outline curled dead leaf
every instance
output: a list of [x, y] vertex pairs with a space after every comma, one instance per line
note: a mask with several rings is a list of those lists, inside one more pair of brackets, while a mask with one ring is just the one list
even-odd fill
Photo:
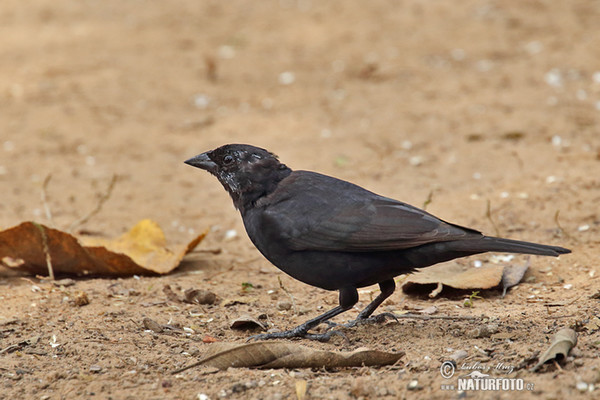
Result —
[[516, 285], [520, 282], [527, 271], [530, 265], [530, 261], [528, 258], [527, 262], [521, 265], [511, 264], [505, 266], [503, 272], [501, 283], [502, 284], [503, 292], [502, 297], [505, 296], [508, 289]]
[[391, 353], [364, 348], [360, 348], [350, 352], [338, 352], [319, 350], [292, 343], [268, 341], [242, 344], [234, 343], [215, 343], [210, 345], [209, 349], [204, 355], [203, 359], [194, 364], [173, 372], [173, 374], [201, 365], [218, 368], [223, 370], [231, 367], [238, 368], [247, 368], [251, 367], [262, 368], [331, 368], [390, 365], [395, 363], [403, 356], [404, 352]]
[[437, 285], [429, 295], [430, 299], [436, 297], [442, 290], [445, 285], [457, 289], [489, 289], [494, 288], [500, 285], [503, 289], [503, 297], [506, 293], [507, 289], [518, 284], [521, 280], [529, 267], [529, 260], [523, 265], [516, 265], [514, 264], [502, 265], [495, 264], [482, 266], [478, 268], [474, 268], [467, 265], [454, 264], [448, 265], [437, 265], [421, 269], [413, 274], [409, 275], [405, 280], [402, 288], [405, 293], [417, 291]]
[[[489, 265], [478, 268], [457, 264], [451, 264], [449, 265], [438, 265], [424, 268], [407, 277], [402, 287], [404, 292], [409, 292], [417, 289], [422, 285], [437, 285], [438, 289], [443, 285], [452, 287], [458, 289], [487, 289], [495, 287], [499, 285], [501, 281], [504, 267], [500, 265]], [[433, 298], [441, 291], [436, 290]]]
[[48, 272], [47, 256], [50, 256], [52, 267], [55, 274], [113, 276], [123, 276], [151, 274], [166, 274], [178, 266], [183, 256], [195, 248], [205, 236], [206, 232], [199, 235], [187, 245], [166, 246], [164, 234], [157, 224], [150, 220], [142, 220], [127, 233], [116, 239], [85, 237], [81, 238], [82, 245], [73, 235], [32, 222], [25, 222], [17, 226], [0, 232], [0, 259], [9, 268], [30, 273], [43, 275]]
[[261, 321], [248, 315], [243, 315], [238, 318], [231, 323], [230, 328], [236, 330], [243, 330], [260, 329], [266, 332], [267, 328]]
[[551, 360], [555, 360], [559, 361], [566, 358], [571, 349], [577, 345], [577, 333], [572, 329], [568, 328], [564, 328], [555, 333], [551, 339], [550, 347], [539, 357], [539, 361], [535, 366], [531, 368], [532, 372], [537, 370], [545, 363]]

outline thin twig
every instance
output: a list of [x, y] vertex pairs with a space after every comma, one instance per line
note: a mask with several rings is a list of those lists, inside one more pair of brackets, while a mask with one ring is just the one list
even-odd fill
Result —
[[100, 197], [97, 203], [95, 208], [86, 215], [72, 223], [68, 229], [69, 232], [73, 232], [76, 228], [86, 223], [90, 219], [101, 211], [103, 204], [109, 199], [111, 195], [118, 178], [117, 174], [114, 174], [111, 180], [107, 189]]
[[500, 236], [500, 232], [495, 222], [492, 217], [491, 212], [491, 201], [488, 199], [487, 201], [486, 214], [487, 219], [490, 221], [494, 228], [496, 235], [496, 236]]
[[37, 227], [40, 232], [42, 239], [43, 246], [43, 250], [45, 254], [46, 261], [48, 272], [48, 276], [51, 281], [55, 280], [51, 257], [48, 244], [48, 238], [46, 232], [45, 227], [41, 225], [34, 222], [33, 224]]
[[47, 188], [52, 176], [51, 174], [48, 174], [44, 180], [42, 186], [41, 195], [41, 199], [44, 209], [46, 216], [46, 218], [51, 226], [53, 226], [53, 220], [51, 211], [48, 202]]
[[294, 313], [294, 315], [298, 315], [298, 311], [296, 307], [295, 300], [293, 296], [283, 284], [281, 278], [278, 276], [279, 285], [282, 290], [288, 295], [291, 300], [292, 306]]
[[557, 210], [554, 217], [554, 220], [558, 230], [558, 235], [564, 234], [568, 239], [573, 239], [570, 234], [569, 234], [564, 230], [559, 221], [559, 218], [560, 210]]
[[394, 314], [398, 319], [403, 318], [426, 320], [438, 319], [439, 320], [476, 320], [487, 317], [464, 316], [460, 316], [434, 315], [429, 315], [415, 314], [407, 313], [405, 314]]

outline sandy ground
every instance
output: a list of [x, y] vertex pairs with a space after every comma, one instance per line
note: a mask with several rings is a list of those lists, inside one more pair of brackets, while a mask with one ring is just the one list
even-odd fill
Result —
[[[308, 381], [307, 399], [382, 398], [594, 398], [600, 389], [600, 335], [591, 322], [598, 316], [600, 215], [600, 3], [587, 1], [375, 1], [355, 3], [341, 1], [129, 1], [3, 0], [0, 6], [0, 195], [0, 227], [6, 228], [31, 219], [63, 229], [92, 209], [115, 173], [119, 179], [104, 209], [81, 228], [110, 237], [119, 235], [144, 217], [158, 221], [172, 242], [183, 242], [210, 226], [211, 233], [181, 269], [167, 276], [120, 279], [83, 279], [66, 288], [33, 278], [0, 274], [0, 352], [0, 399], [197, 399], [201, 393], [212, 399], [295, 399], [297, 381]], [[242, 343], [252, 332], [230, 330], [230, 322], [242, 314], [266, 315], [275, 328], [287, 329], [334, 306], [338, 295], [298, 283], [272, 266], [253, 248], [226, 193], [214, 178], [181, 163], [186, 158], [228, 142], [247, 142], [270, 149], [292, 168], [314, 170], [350, 180], [376, 192], [420, 206], [432, 195], [427, 209], [441, 218], [493, 234], [496, 230], [485, 212], [489, 201], [492, 219], [503, 236], [571, 247], [573, 254], [556, 259], [533, 257], [526, 278], [503, 299], [499, 290], [483, 291], [470, 309], [462, 304], [471, 291], [443, 294], [435, 299], [396, 292], [382, 310], [412, 310], [436, 305], [438, 315], [479, 317], [475, 320], [405, 320], [347, 330], [348, 342], [336, 337], [329, 344], [301, 342], [318, 349], [349, 350], [364, 347], [407, 353], [394, 367], [369, 368], [273, 370], [231, 369], [219, 373], [198, 368], [173, 376], [170, 371], [197, 360], [208, 346], [203, 337]], [[440, 375], [440, 363], [461, 349], [468, 354], [462, 363], [486, 365], [495, 377], [521, 378], [529, 385], [521, 392], [443, 390], [442, 385], [457, 383]], [[579, 330], [579, 342], [572, 356], [559, 366], [549, 364], [536, 373], [528, 371], [534, 355], [548, 347], [550, 336], [563, 326]], [[221, 299], [217, 305], [201, 306], [169, 301], [162, 288], [168, 284], [178, 296], [187, 288], [209, 289]], [[193, 330], [156, 333], [143, 329], [144, 318]], [[41, 200], [42, 182], [51, 174], [46, 193], [53, 220], [47, 221]], [[290, 298], [279, 286], [279, 277], [303, 315], [280, 309]], [[79, 292], [86, 292], [91, 304], [79, 307], [72, 302]], [[362, 292], [359, 308], [378, 292], [375, 286]], [[482, 326], [491, 325], [502, 335], [477, 335]], [[357, 316], [354, 309], [335, 320], [341, 322]], [[497, 371], [498, 363], [514, 367], [514, 372]], [[463, 262], [490, 261], [487, 254]]]

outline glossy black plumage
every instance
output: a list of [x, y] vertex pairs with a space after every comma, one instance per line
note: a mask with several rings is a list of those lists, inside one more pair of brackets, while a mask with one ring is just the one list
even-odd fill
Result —
[[278, 268], [302, 282], [325, 289], [340, 291], [340, 306], [290, 331], [259, 336], [266, 338], [302, 336], [323, 339], [328, 335], [308, 335], [309, 329], [350, 308], [358, 301], [357, 288], [378, 283], [383, 292], [359, 315], [359, 319], [366, 319], [394, 290], [394, 277], [420, 268], [456, 258], [491, 251], [555, 256], [571, 252], [561, 247], [484, 236], [481, 232], [443, 221], [424, 211], [402, 202], [378, 195], [351, 183], [317, 173], [305, 171], [293, 171], [283, 164], [270, 152], [253, 146], [234, 144], [220, 147], [187, 160], [187, 164], [204, 169], [215, 175], [232, 197], [234, 204], [240, 211], [249, 237], [261, 253]]

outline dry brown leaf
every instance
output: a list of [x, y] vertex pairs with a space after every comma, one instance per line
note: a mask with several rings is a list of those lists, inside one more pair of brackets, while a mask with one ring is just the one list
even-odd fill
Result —
[[267, 330], [267, 327], [261, 322], [251, 316], [247, 315], [243, 315], [238, 318], [231, 323], [230, 328], [236, 330], [247, 330], [254, 329], [258, 328], [262, 330]]
[[394, 364], [403, 356], [405, 352], [390, 353], [362, 348], [357, 349], [351, 352], [337, 352], [318, 350], [292, 343], [268, 341], [270, 342], [257, 342], [244, 344], [234, 343], [219, 343], [211, 344], [203, 359], [197, 363], [174, 372], [175, 373], [200, 365], [219, 368], [223, 370], [231, 367], [240, 368], [256, 367], [261, 368], [321, 368], [373, 366], [377, 366]]
[[402, 287], [403, 291], [407, 292], [419, 285], [441, 284], [458, 289], [487, 289], [495, 287], [499, 285], [502, 279], [503, 271], [504, 267], [500, 265], [491, 265], [478, 268], [457, 264], [452, 264], [448, 265], [438, 265], [424, 268], [407, 277]]
[[305, 380], [297, 380], [295, 383], [296, 395], [298, 400], [304, 400], [306, 396], [307, 388], [307, 381]]
[[572, 329], [568, 328], [564, 328], [555, 333], [552, 337], [550, 347], [539, 357], [539, 361], [530, 371], [535, 371], [545, 363], [551, 360], [560, 360], [566, 358], [571, 349], [577, 345], [577, 333]]
[[168, 248], [162, 231], [154, 221], [142, 220], [127, 233], [116, 239], [93, 238], [89, 237], [82, 238], [83, 246], [73, 235], [32, 222], [25, 222], [17, 226], [0, 232], [0, 260], [9, 268], [16, 270], [43, 275], [48, 271], [45, 248], [46, 243], [52, 266], [55, 274], [115, 276], [128, 276], [136, 274], [168, 273], [178, 266], [183, 256], [195, 248], [205, 236], [206, 232], [199, 235], [187, 245], [178, 245]]
[[528, 259], [525, 264], [521, 265], [511, 264], [505, 266], [503, 272], [501, 283], [502, 284], [503, 292], [502, 297], [505, 296], [508, 289], [518, 284], [522, 279], [528, 269], [530, 265], [530, 261]]

